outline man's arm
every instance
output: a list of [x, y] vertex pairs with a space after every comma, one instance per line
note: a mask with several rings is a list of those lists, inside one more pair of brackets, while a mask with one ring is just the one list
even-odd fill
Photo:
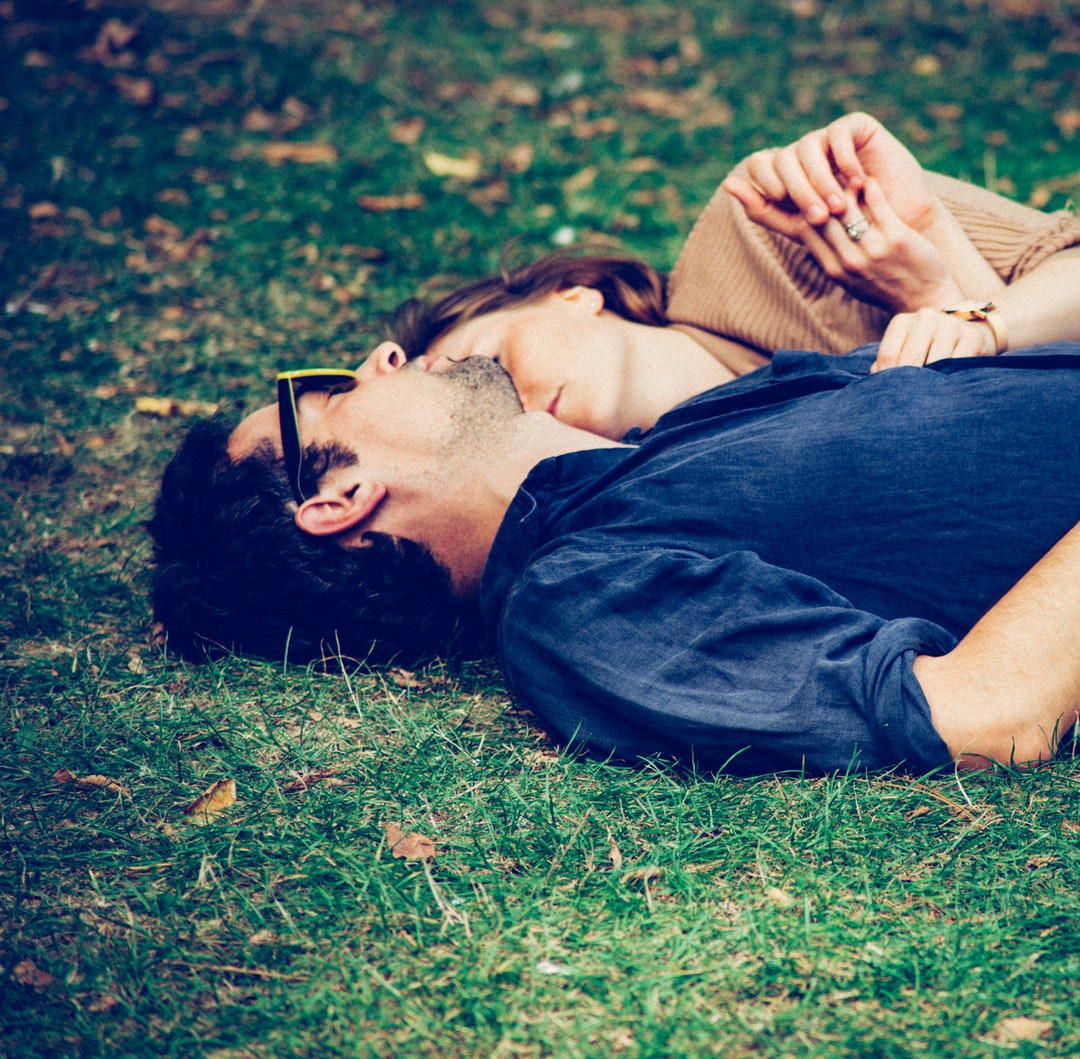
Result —
[[920, 655], [914, 661], [914, 672], [929, 704], [934, 727], [962, 768], [980, 768], [992, 760], [1006, 764], [1032, 764], [1051, 759], [1061, 738], [1076, 721], [1080, 710], [1080, 525], [1074, 528], [998, 602], [953, 650], [939, 657]]

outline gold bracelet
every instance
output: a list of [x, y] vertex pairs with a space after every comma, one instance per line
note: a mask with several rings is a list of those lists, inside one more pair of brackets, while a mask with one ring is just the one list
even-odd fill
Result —
[[978, 321], [987, 323], [991, 329], [994, 337], [996, 354], [1001, 354], [1009, 348], [1008, 341], [1008, 330], [1003, 316], [993, 302], [966, 304], [955, 308], [943, 310], [947, 315], [952, 315], [967, 321]]

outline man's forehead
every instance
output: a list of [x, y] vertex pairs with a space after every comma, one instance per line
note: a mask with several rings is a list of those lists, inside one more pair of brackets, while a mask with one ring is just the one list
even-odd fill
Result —
[[227, 451], [231, 460], [238, 461], [250, 456], [257, 448], [269, 444], [277, 457], [281, 457], [282, 451], [277, 405], [267, 405], [248, 415], [236, 428], [230, 436]]

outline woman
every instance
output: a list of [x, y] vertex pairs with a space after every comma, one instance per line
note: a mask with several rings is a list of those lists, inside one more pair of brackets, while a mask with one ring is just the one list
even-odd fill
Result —
[[867, 342], [881, 340], [875, 369], [953, 356], [989, 355], [1052, 339], [1080, 339], [1080, 249], [1080, 220], [1065, 213], [1046, 215], [950, 178], [924, 172], [905, 148], [868, 114], [851, 114], [783, 149], [755, 153], [729, 176], [696, 224], [667, 283], [649, 266], [628, 257], [555, 254], [509, 273], [470, 284], [429, 306], [407, 304], [394, 322], [397, 342], [380, 345], [360, 370], [375, 370], [389, 358], [425, 356], [433, 368], [474, 355], [498, 359], [514, 379], [526, 410], [546, 410], [564, 421], [616, 439], [635, 426], [646, 430], [673, 405], [767, 363], [771, 350], [783, 347], [842, 353]]

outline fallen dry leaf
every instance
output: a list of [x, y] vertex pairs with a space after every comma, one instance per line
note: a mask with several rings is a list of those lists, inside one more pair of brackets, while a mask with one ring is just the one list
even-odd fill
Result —
[[1058, 863], [1058, 858], [1051, 855], [1033, 855], [1028, 857], [1025, 863], [1026, 870], [1037, 870]]
[[401, 668], [396, 668], [388, 671], [388, 675], [393, 683], [400, 687], [411, 689], [423, 689], [425, 686], [425, 682], [417, 677], [414, 672]]
[[138, 106], [148, 106], [153, 102], [155, 94], [155, 84], [150, 78], [140, 77], [135, 77], [125, 74], [116, 74], [112, 80], [112, 84], [124, 99]]
[[463, 157], [458, 158], [431, 151], [423, 153], [423, 159], [426, 166], [434, 175], [454, 177], [466, 180], [472, 180], [477, 178], [481, 171], [481, 157], [476, 152], [469, 152]]
[[563, 976], [573, 974], [573, 970], [568, 966], [546, 959], [542, 959], [536, 963], [535, 968], [539, 973], [547, 975], [558, 975]]
[[409, 145], [415, 144], [422, 134], [426, 126], [426, 120], [421, 117], [413, 117], [398, 121], [389, 127], [389, 136], [392, 141], [400, 144]]
[[412, 833], [405, 835], [397, 825], [388, 822], [385, 826], [385, 834], [387, 843], [394, 857], [400, 859], [429, 861], [434, 859], [437, 855], [437, 850], [433, 841], [425, 836], [418, 833]]
[[525, 142], [512, 147], [502, 158], [502, 166], [511, 173], [523, 173], [531, 167], [535, 158], [535, 148], [531, 143]]
[[653, 882], [661, 877], [662, 872], [660, 868], [656, 866], [649, 866], [631, 871], [622, 876], [621, 882], [626, 885], [637, 882], [641, 882], [647, 887]]
[[570, 177], [563, 182], [562, 187], [564, 194], [571, 195], [587, 190], [594, 184], [599, 174], [599, 169], [595, 166], [588, 166]]
[[217, 405], [206, 402], [183, 400], [167, 397], [144, 396], [136, 398], [135, 410], [140, 413], [165, 418], [177, 416], [186, 417], [199, 415], [208, 416], [214, 414], [217, 410]]
[[87, 790], [98, 789], [114, 794], [130, 796], [130, 791], [122, 782], [113, 778], [98, 774], [92, 774], [79, 777], [65, 767], [56, 771], [53, 775], [53, 781], [62, 784], [74, 783], [77, 789]]
[[226, 778], [215, 782], [188, 806], [184, 809], [184, 813], [194, 817], [196, 822], [201, 823], [208, 822], [211, 817], [219, 814], [237, 801], [235, 778]]
[[618, 871], [623, 867], [623, 856], [619, 847], [610, 831], [608, 832], [609, 846], [609, 854], [612, 864], [613, 870]]
[[42, 992], [50, 986], [54, 979], [52, 975], [36, 967], [32, 960], [28, 958], [16, 964], [12, 971], [12, 977], [18, 982], [23, 985], [29, 986], [38, 992]]
[[96, 774], [92, 774], [77, 778], [75, 782], [78, 789], [101, 789], [113, 794], [130, 795], [129, 789], [122, 783], [114, 778]]
[[999, 1040], [1006, 1041], [1037, 1040], [1047, 1037], [1053, 1029], [1053, 1024], [1049, 1021], [1019, 1016], [1006, 1018], [999, 1021], [996, 1027], [996, 1035]]
[[654, 115], [678, 118], [685, 117], [689, 111], [689, 105], [685, 94], [661, 89], [644, 89], [627, 94], [626, 103], [633, 109], [642, 110]]
[[526, 765], [531, 769], [537, 771], [560, 762], [560, 757], [557, 751], [546, 749], [538, 749], [526, 753], [524, 760]]
[[1067, 139], [1071, 139], [1080, 128], [1080, 108], [1067, 108], [1053, 114], [1053, 119], [1063, 136]]
[[291, 781], [282, 788], [284, 793], [296, 793], [304, 791], [317, 784], [324, 781], [330, 786], [344, 786], [349, 782], [335, 776], [336, 770], [333, 766], [329, 768], [314, 770], [298, 776], [295, 780]]
[[46, 201], [42, 201], [33, 204], [28, 208], [27, 212], [31, 219], [39, 220], [40, 219], [53, 218], [59, 216], [61, 211], [57, 205], [51, 202]]
[[294, 162], [305, 164], [335, 162], [339, 154], [333, 145], [323, 142], [289, 142], [279, 141], [263, 145], [262, 151], [263, 159], [272, 165], [279, 165], [285, 162]]
[[426, 200], [422, 194], [414, 192], [392, 195], [358, 195], [356, 202], [360, 208], [369, 212], [386, 212], [398, 210], [414, 210], [423, 208], [426, 204]]
[[250, 132], [267, 132], [272, 131], [276, 123], [275, 117], [260, 106], [255, 106], [244, 114], [241, 124], [242, 130]]
[[767, 898], [774, 904], [782, 908], [786, 908], [791, 906], [796, 903], [796, 899], [791, 895], [782, 889], [775, 887], [770, 887], [766, 892]]

